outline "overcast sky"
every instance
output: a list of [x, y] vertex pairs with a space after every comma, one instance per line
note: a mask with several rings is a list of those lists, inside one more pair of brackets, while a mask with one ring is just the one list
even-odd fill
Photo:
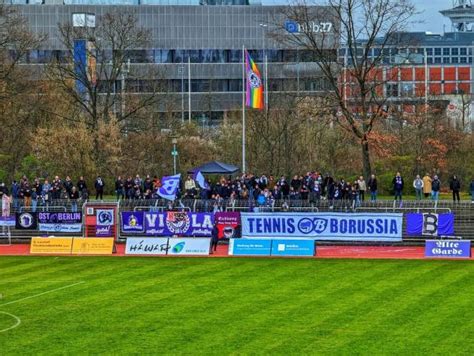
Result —
[[[443, 25], [445, 25], [446, 32], [450, 32], [451, 28], [450, 21], [442, 16], [439, 12], [440, 10], [444, 10], [452, 7], [452, 0], [412, 0], [412, 3], [416, 5], [417, 9], [421, 12], [414, 20], [418, 23], [413, 24], [412, 31], [421, 31], [419, 32], [430, 31], [436, 33], [443, 33]], [[262, 0], [264, 5], [281, 4], [287, 4], [288, 0]], [[323, 3], [325, 0], [308, 0], [308, 3]]]

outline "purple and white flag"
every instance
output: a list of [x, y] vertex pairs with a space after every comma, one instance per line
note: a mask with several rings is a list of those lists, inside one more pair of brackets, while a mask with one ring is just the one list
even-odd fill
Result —
[[182, 174], [176, 174], [178, 175], [168, 176], [164, 176], [162, 179], [162, 185], [158, 190], [157, 192], [162, 198], [173, 201], [175, 200], [177, 191], [179, 186], [181, 175]]
[[208, 189], [210, 188], [208, 184], [205, 179], [205, 178], [201, 172], [202, 171], [196, 171], [193, 178], [199, 185], [202, 189]]

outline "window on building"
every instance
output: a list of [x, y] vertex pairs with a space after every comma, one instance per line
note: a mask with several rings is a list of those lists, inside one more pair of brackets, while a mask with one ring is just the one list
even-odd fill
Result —
[[450, 49], [448, 48], [443, 48], [443, 55], [445, 56], [449, 56], [450, 54]]
[[450, 57], [443, 57], [443, 63], [445, 64], [449, 64], [450, 62]]
[[442, 61], [441, 62], [441, 57], [435, 57], [434, 62], [435, 63], [441, 63]]
[[401, 96], [407, 97], [411, 97], [413, 94], [414, 85], [411, 83], [403, 83], [401, 86]]
[[459, 62], [459, 58], [457, 57], [452, 57], [451, 61], [454, 65], [455, 64]]
[[95, 14], [85, 13], [73, 13], [72, 15], [72, 19], [73, 27], [87, 27], [94, 28], [96, 25], [96, 21]]
[[465, 55], [463, 56], [467, 55], [467, 48], [460, 48], [460, 55]]
[[399, 96], [398, 85], [399, 84], [387, 84], [386, 92], [388, 97], [397, 97]]
[[441, 48], [435, 48], [434, 53], [436, 56], [440, 56], [441, 54]]
[[431, 48], [427, 48], [426, 51], [427, 55], [429, 56], [433, 55], [433, 49]]
[[460, 57], [460, 63], [467, 63], [467, 58], [465, 57]]
[[453, 56], [457, 56], [459, 53], [458, 48], [453, 48], [451, 49], [451, 53]]

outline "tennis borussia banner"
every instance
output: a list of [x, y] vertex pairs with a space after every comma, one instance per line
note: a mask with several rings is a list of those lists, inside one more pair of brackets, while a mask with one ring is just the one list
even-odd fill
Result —
[[403, 214], [393, 213], [379, 213], [375, 214], [363, 213], [241, 213], [242, 229], [242, 237], [247, 238], [303, 238], [317, 240], [366, 241], [402, 241], [402, 228]]

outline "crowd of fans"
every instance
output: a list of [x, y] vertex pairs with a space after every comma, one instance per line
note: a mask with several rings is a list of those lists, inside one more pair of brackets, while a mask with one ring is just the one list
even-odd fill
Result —
[[[296, 175], [289, 179], [284, 176], [278, 178], [273, 176], [247, 174], [227, 179], [222, 177], [216, 182], [207, 181], [207, 186], [203, 188], [189, 175], [180, 186], [177, 195], [177, 199], [194, 199], [211, 200], [217, 202], [232, 200], [253, 200], [257, 206], [271, 206], [274, 201], [282, 201], [303, 200], [318, 204], [320, 200], [327, 200], [332, 203], [338, 200], [349, 202], [354, 206], [359, 206], [362, 201], [369, 199], [374, 203], [377, 199], [379, 184], [377, 177], [373, 175], [366, 181], [363, 176], [353, 181], [347, 181], [342, 178], [337, 180], [328, 174], [323, 174], [316, 172], [308, 172], [304, 175]], [[53, 180], [36, 178], [31, 182], [24, 175], [18, 182], [14, 181], [9, 189], [4, 183], [0, 183], [0, 196], [10, 200], [14, 208], [18, 207], [22, 201], [23, 206], [30, 207], [34, 210], [38, 204], [48, 206], [53, 200], [68, 200], [71, 204], [73, 211], [77, 210], [77, 202], [89, 200], [89, 188], [84, 177], [80, 177], [75, 184], [69, 176], [63, 179], [56, 175]], [[129, 176], [128, 178], [116, 177], [114, 189], [117, 200], [126, 199], [159, 199], [158, 191], [161, 186], [161, 180], [156, 176], [152, 177], [148, 175], [142, 179], [138, 173], [135, 177]], [[427, 198], [437, 201], [442, 184], [437, 175], [432, 176], [427, 173], [422, 179], [418, 174], [412, 184], [417, 199]], [[403, 192], [407, 186], [404, 179], [398, 171], [393, 179], [391, 188], [394, 193], [394, 200], [402, 201]], [[95, 200], [102, 200], [106, 185], [102, 177], [98, 176], [95, 180], [92, 188], [95, 193]], [[450, 179], [449, 187], [453, 195], [453, 201], [460, 201], [461, 182], [455, 175]], [[474, 179], [469, 183], [469, 189], [474, 203]]]

